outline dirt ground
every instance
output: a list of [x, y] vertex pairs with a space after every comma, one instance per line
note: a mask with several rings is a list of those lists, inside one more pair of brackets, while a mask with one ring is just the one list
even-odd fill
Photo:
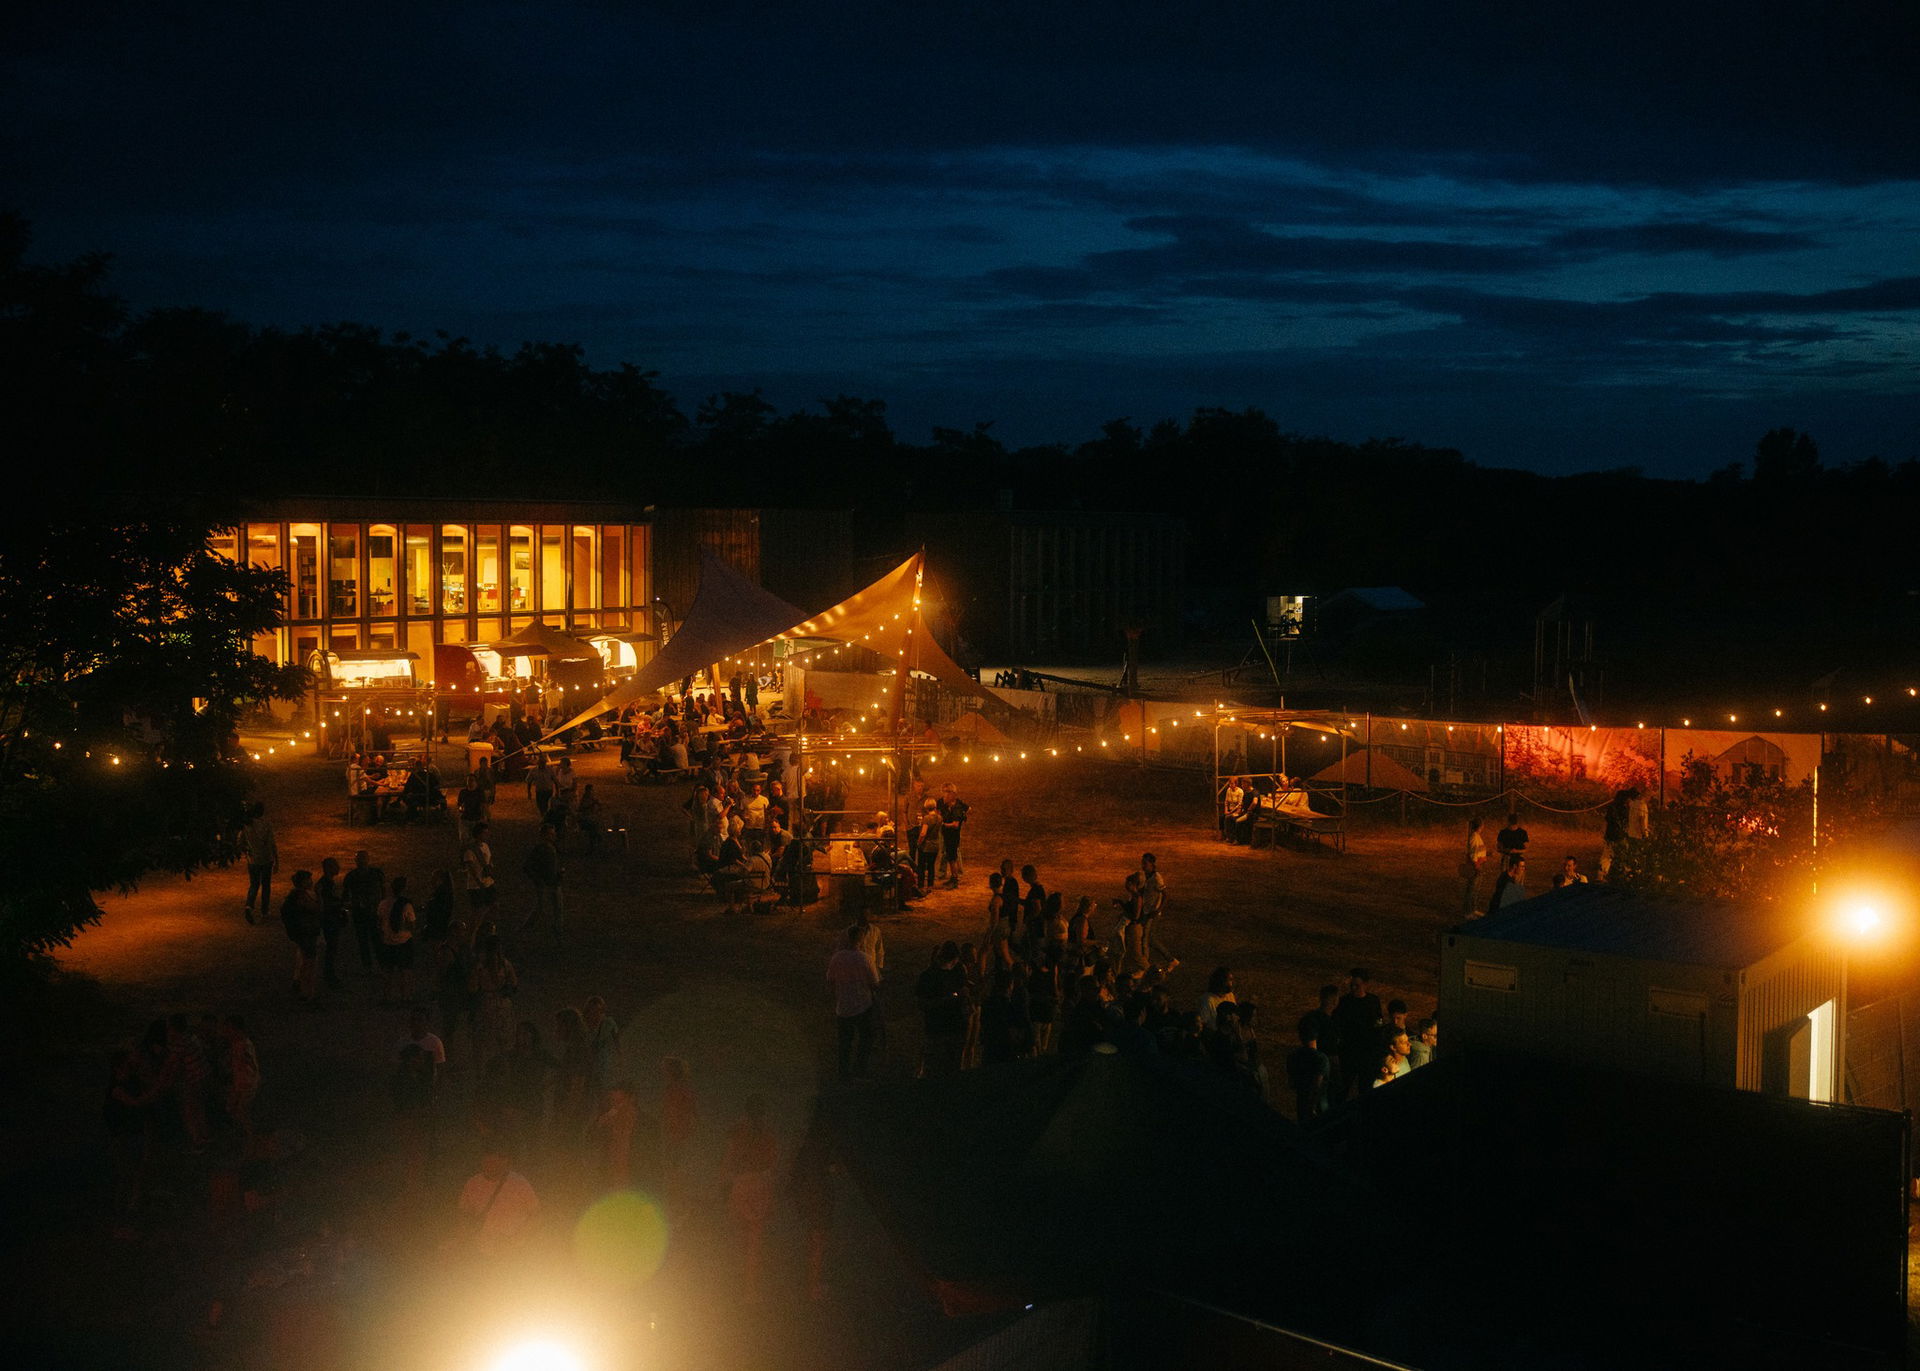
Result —
[[[347, 988], [303, 1008], [288, 993], [291, 950], [275, 918], [253, 928], [242, 921], [243, 870], [146, 882], [60, 957], [56, 984], [10, 1006], [1, 1142], [9, 1159], [8, 1285], [22, 1313], [10, 1332], [46, 1366], [120, 1364], [133, 1348], [151, 1366], [325, 1365], [401, 1353], [422, 1365], [481, 1365], [461, 1349], [507, 1312], [555, 1298], [533, 1277], [485, 1300], [434, 1244], [476, 1151], [463, 1109], [473, 1087], [466, 1040], [452, 1041], [434, 1162], [424, 1187], [403, 1188], [386, 1086], [405, 1011], [381, 1007], [348, 953]], [[1035, 864], [1048, 888], [1111, 899], [1143, 851], [1156, 851], [1170, 890], [1164, 942], [1182, 961], [1173, 979], [1177, 1002], [1197, 1001], [1212, 966], [1232, 966], [1242, 995], [1264, 1006], [1263, 1037], [1281, 1050], [1318, 986], [1364, 964], [1383, 998], [1404, 997], [1417, 1017], [1434, 1009], [1439, 935], [1457, 913], [1458, 813], [1431, 827], [1402, 827], [1392, 805], [1362, 815], [1343, 854], [1311, 846], [1256, 851], [1222, 844], [1210, 823], [1206, 778], [1123, 765], [1012, 755], [929, 766], [929, 782], [956, 781], [972, 804], [965, 885], [886, 921], [888, 1047], [875, 1074], [898, 1079], [913, 1073], [920, 1039], [908, 986], [939, 941], [982, 932], [986, 875], [1004, 857]], [[687, 871], [679, 788], [625, 785], [611, 750], [578, 759], [582, 780], [597, 782], [609, 824], [629, 831], [593, 858], [568, 848], [568, 938], [512, 945], [524, 982], [516, 1010], [550, 1035], [553, 1011], [601, 993], [623, 1029], [625, 1068], [656, 1115], [660, 1057], [677, 1054], [691, 1063], [703, 1114], [702, 1158], [711, 1174], [742, 1099], [763, 1093], [788, 1148], [802, 1135], [816, 1088], [833, 1074], [830, 1008], [821, 976], [831, 939], [845, 921], [829, 904], [766, 916], [733, 915]], [[801, 1301], [801, 1234], [787, 1205], [774, 1220], [764, 1303], [740, 1306], [736, 1246], [711, 1205], [677, 1217], [665, 1270], [638, 1293], [613, 1302], [633, 1338], [659, 1340], [681, 1365], [932, 1365], [978, 1328], [942, 1318], [852, 1196], [842, 1196], [822, 1305]], [[155, 1195], [137, 1225], [118, 1229], [107, 1202], [107, 1158], [99, 1117], [108, 1053], [156, 1015], [178, 1010], [245, 1014], [263, 1062], [261, 1125], [298, 1143], [300, 1156], [274, 1169], [260, 1211], [224, 1213], [208, 1199], [217, 1160], [167, 1151], [156, 1168]], [[407, 873], [421, 895], [434, 869], [458, 867], [453, 825], [347, 827], [338, 765], [284, 754], [263, 762], [260, 795], [276, 818], [284, 874], [366, 847], [389, 874]], [[526, 795], [503, 786], [493, 820], [503, 928], [527, 909], [519, 864], [536, 831]], [[566, 1170], [550, 1156], [527, 1161], [559, 1244], [577, 1211]], [[1531, 824], [1537, 849], [1595, 859], [1598, 833]]]

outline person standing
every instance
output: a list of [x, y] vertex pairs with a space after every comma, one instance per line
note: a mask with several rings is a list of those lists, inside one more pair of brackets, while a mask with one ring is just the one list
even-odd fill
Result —
[[406, 892], [407, 880], [406, 876], [396, 876], [391, 880], [389, 897], [378, 906], [377, 913], [380, 942], [380, 961], [386, 973], [383, 1004], [405, 1004], [411, 999], [415, 953], [414, 940], [418, 924], [415, 908]]
[[959, 965], [960, 955], [958, 945], [949, 939], [938, 947], [929, 966], [916, 980], [915, 995], [922, 1013], [924, 1038], [923, 1067], [925, 1075], [934, 1077], [955, 1074], [959, 1071], [966, 1041], [969, 1013], [966, 975]]
[[[248, 817], [240, 832], [239, 847], [246, 858], [249, 882], [244, 911], [247, 923], [255, 924], [270, 911], [271, 878], [278, 865], [277, 841], [273, 825], [266, 817], [265, 804], [254, 802], [248, 812]], [[259, 911], [256, 915], [256, 897]]]
[[663, 1087], [661, 1113], [661, 1137], [665, 1195], [670, 1208], [677, 1209], [687, 1198], [689, 1155], [699, 1120], [699, 1109], [688, 1063], [683, 1058], [667, 1057], [662, 1060]]
[[463, 786], [456, 796], [456, 812], [458, 820], [458, 838], [463, 846], [471, 842], [476, 826], [487, 822], [490, 816], [489, 796], [478, 771], [470, 770]]
[[958, 795], [957, 788], [952, 782], [943, 786], [940, 804], [942, 839], [941, 863], [948, 888], [958, 889], [963, 872], [962, 843], [964, 828], [970, 813], [970, 805]]
[[587, 1033], [590, 1052], [588, 1090], [589, 1109], [599, 1109], [606, 1093], [620, 1074], [621, 1052], [621, 1037], [619, 1025], [608, 1014], [605, 1000], [599, 994], [588, 998], [582, 1006], [582, 1022]]
[[1475, 918], [1477, 885], [1487, 859], [1487, 848], [1482, 832], [1484, 820], [1476, 815], [1468, 821], [1466, 849], [1459, 870], [1464, 886], [1462, 918], [1468, 919]]
[[750, 1304], [758, 1303], [765, 1225], [772, 1212], [776, 1191], [775, 1177], [778, 1164], [778, 1140], [766, 1122], [767, 1104], [758, 1094], [744, 1101], [741, 1117], [729, 1128], [727, 1149], [722, 1168], [728, 1179], [728, 1214], [740, 1230], [743, 1258], [742, 1286], [745, 1300]]
[[868, 954], [850, 940], [844, 939], [829, 958], [825, 977], [833, 996], [836, 1021], [839, 1075], [842, 1079], [865, 1078], [873, 1036], [879, 974]]
[[323, 949], [322, 956], [322, 973], [328, 989], [340, 989], [342, 984], [338, 975], [337, 962], [340, 947], [344, 943], [350, 916], [339, 861], [330, 856], [322, 860], [320, 877], [314, 889], [320, 900]]
[[467, 1181], [458, 1200], [458, 1213], [469, 1229], [474, 1249], [484, 1257], [498, 1257], [515, 1248], [538, 1215], [540, 1204], [534, 1189], [522, 1174], [512, 1169], [506, 1151], [494, 1145], [483, 1155], [480, 1171]]
[[452, 875], [447, 869], [441, 869], [434, 872], [433, 884], [428, 897], [421, 909], [421, 935], [431, 947], [449, 938], [455, 914], [455, 899]]
[[468, 983], [474, 1017], [475, 1067], [482, 1072], [496, 1058], [511, 1049], [514, 1031], [513, 1001], [519, 986], [517, 971], [504, 953], [498, 933], [486, 932], [480, 936]]
[[282, 902], [281, 918], [286, 934], [296, 949], [292, 981], [294, 991], [304, 1003], [314, 1003], [319, 965], [319, 944], [323, 928], [321, 900], [313, 889], [313, 874], [305, 869], [293, 873], [291, 890]]
[[1298, 1025], [1299, 1045], [1288, 1056], [1286, 1067], [1289, 1084], [1295, 1101], [1296, 1121], [1303, 1124], [1327, 1112], [1332, 1071], [1330, 1058], [1320, 1047], [1318, 1039], [1319, 1028], [1317, 1016], [1311, 1013], [1302, 1017]]
[[626, 1190], [635, 1184], [635, 1144], [641, 1121], [636, 1088], [631, 1082], [618, 1081], [608, 1087], [605, 1103], [588, 1126], [587, 1136], [600, 1188], [604, 1190]]
[[495, 900], [495, 882], [492, 850], [488, 839], [490, 824], [483, 820], [474, 824], [462, 853], [463, 878], [471, 917], [476, 925], [491, 915]]
[[1633, 805], [1640, 795], [1639, 788], [1630, 786], [1617, 790], [1603, 813], [1603, 850], [1597, 869], [1598, 879], [1603, 882], [1608, 879], [1613, 866], [1624, 850], [1631, 836]]
[[373, 973], [375, 962], [375, 948], [380, 945], [378, 908], [385, 896], [385, 879], [382, 869], [371, 865], [368, 851], [362, 850], [355, 853], [355, 866], [342, 877], [345, 896], [363, 970], [368, 976]]
[[1370, 989], [1370, 974], [1365, 968], [1355, 967], [1350, 972], [1346, 993], [1341, 996], [1333, 1012], [1334, 1023], [1339, 1034], [1342, 1095], [1362, 1088], [1362, 1083], [1373, 1081], [1379, 1064], [1379, 1030], [1385, 1016], [1381, 1000]]
[[1409, 1045], [1408, 1066], [1411, 1071], [1431, 1063], [1437, 1043], [1437, 1020], [1430, 1016], [1419, 1021]]
[[416, 1007], [409, 1012], [407, 1033], [395, 1045], [395, 1056], [410, 1044], [418, 1046], [425, 1052], [435, 1068], [435, 1079], [437, 1084], [440, 1071], [446, 1066], [447, 1056], [443, 1039], [431, 1031], [428, 1013], [424, 1008]]
[[1410, 1042], [1408, 1034], [1403, 1028], [1387, 1037], [1373, 1083], [1374, 1088], [1388, 1084], [1407, 1075], [1413, 1069], [1409, 1063]]
[[523, 933], [531, 929], [544, 915], [550, 920], [552, 935], [557, 942], [563, 934], [564, 904], [562, 888], [564, 865], [558, 849], [557, 832], [552, 824], [541, 826], [539, 839], [526, 858], [523, 869], [533, 885], [534, 909], [520, 929]]
[[[1142, 855], [1140, 873], [1141, 877], [1139, 911], [1136, 921], [1140, 931], [1140, 952], [1147, 969], [1152, 969], [1155, 944], [1162, 927], [1159, 921], [1167, 906], [1167, 886], [1157, 867], [1157, 857], [1151, 852]], [[1164, 956], [1161, 970], [1170, 972], [1180, 964], [1177, 956], [1168, 955], [1168, 949], [1162, 944], [1159, 950]]]
[[1503, 908], [1521, 902], [1528, 898], [1525, 886], [1526, 863], [1524, 855], [1517, 851], [1506, 857], [1504, 868], [1496, 881], [1488, 903], [1487, 913], [1491, 915]]
[[252, 1155], [254, 1135], [253, 1102], [261, 1086], [262, 1075], [255, 1045], [249, 1035], [244, 1018], [236, 1014], [225, 1016], [221, 1031], [221, 1042], [226, 1060], [224, 1105], [228, 1117], [241, 1129], [248, 1157]]
[[1517, 809], [1510, 809], [1506, 817], [1506, 825], [1497, 834], [1496, 843], [1499, 854], [1504, 859], [1516, 854], [1525, 854], [1530, 840], [1528, 832], [1521, 824]]
[[556, 789], [555, 771], [549, 766], [545, 753], [536, 753], [531, 768], [527, 771], [526, 786], [528, 795], [534, 804], [538, 814], [544, 819], [553, 800]]
[[587, 782], [582, 785], [574, 809], [574, 820], [584, 839], [586, 853], [591, 856], [598, 852], [602, 827], [601, 802], [596, 794], [594, 782]]

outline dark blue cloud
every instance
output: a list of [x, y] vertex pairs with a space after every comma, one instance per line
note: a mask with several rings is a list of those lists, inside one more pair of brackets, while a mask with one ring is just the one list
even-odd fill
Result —
[[[1363, 0], [1321, 7], [1117, 0], [1097, 6], [986, 0], [965, 4], [491, 3], [444, 7], [342, 2], [319, 10], [201, 5], [35, 7], [0, 24], [0, 171], [49, 255], [115, 250], [119, 285], [140, 305], [194, 302], [283, 326], [348, 318], [513, 346], [527, 336], [583, 341], [596, 363], [658, 366], [689, 402], [720, 380], [794, 394], [899, 391], [894, 411], [915, 425], [997, 418], [1013, 440], [1077, 439], [1115, 413], [1180, 415], [1197, 404], [1262, 404], [1292, 427], [1492, 444], [1476, 457], [1545, 465], [1588, 460], [1594, 433], [1633, 435], [1645, 463], [1692, 471], [1738, 457], [1759, 430], [1817, 412], [1871, 450], [1911, 452], [1917, 427], [1900, 385], [1920, 331], [1911, 246], [1920, 218], [1920, 9], [1905, 0], [1756, 0], [1738, 7], [1626, 1], [1584, 9], [1511, 0]], [[1685, 415], [1668, 443], [1615, 409], [1632, 399], [1640, 414]], [[1724, 423], [1713, 454], [1685, 436]]]

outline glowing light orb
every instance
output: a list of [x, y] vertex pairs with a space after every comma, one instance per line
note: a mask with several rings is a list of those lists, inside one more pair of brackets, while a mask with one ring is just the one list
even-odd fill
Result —
[[1867, 937], [1878, 933], [1884, 924], [1884, 916], [1879, 907], [1870, 903], [1862, 902], [1851, 907], [1845, 916], [1847, 929], [1856, 936]]
[[664, 1259], [668, 1241], [668, 1226], [661, 1208], [650, 1196], [634, 1191], [622, 1191], [605, 1197], [591, 1206], [574, 1226], [573, 1245], [576, 1261], [583, 1275], [602, 1283], [625, 1288], [636, 1287], [653, 1277]]
[[548, 1339], [534, 1339], [513, 1344], [489, 1365], [489, 1371], [586, 1371], [586, 1363], [575, 1350], [560, 1342]]

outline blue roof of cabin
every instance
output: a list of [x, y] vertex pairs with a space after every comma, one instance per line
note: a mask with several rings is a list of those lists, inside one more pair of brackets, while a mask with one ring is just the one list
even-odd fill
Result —
[[1600, 884], [1586, 884], [1546, 892], [1457, 927], [1455, 933], [1479, 939], [1730, 970], [1746, 969], [1807, 933], [1805, 925], [1773, 906], [1654, 897]]

